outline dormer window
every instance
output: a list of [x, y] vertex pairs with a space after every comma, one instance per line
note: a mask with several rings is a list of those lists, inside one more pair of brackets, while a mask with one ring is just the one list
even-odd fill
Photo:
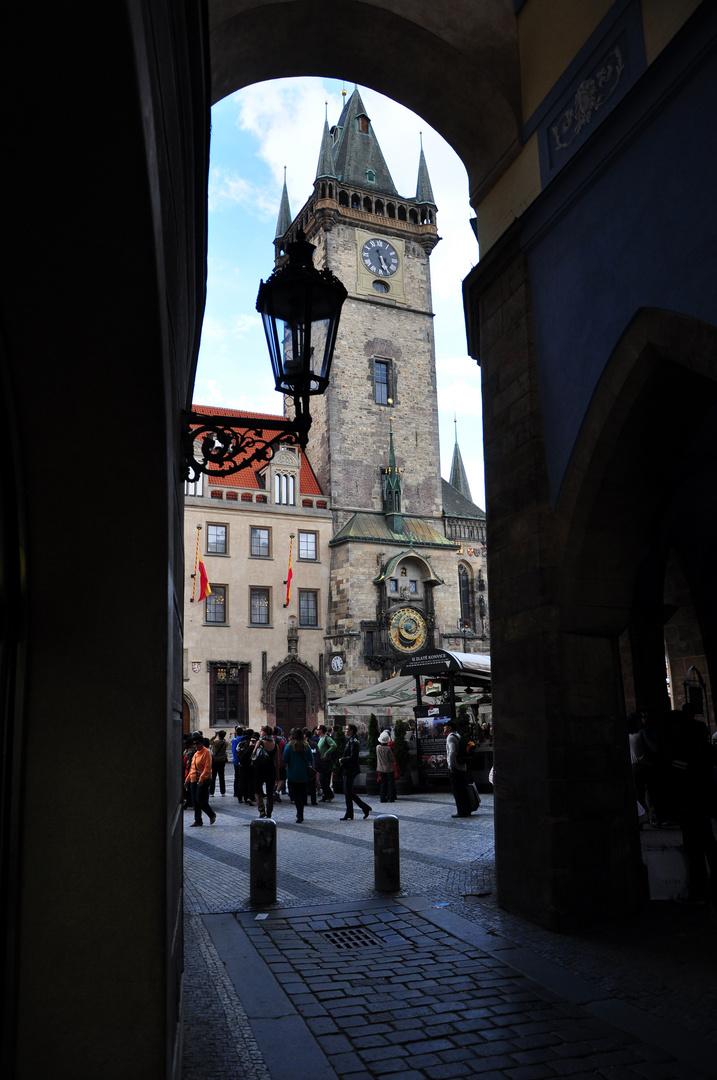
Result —
[[369, 118], [364, 114], [360, 114], [356, 119], [356, 130], [360, 133], [368, 135], [369, 133]]
[[366, 169], [366, 178], [367, 182], [372, 184], [376, 182], [376, 176], [375, 172], [371, 169]]
[[335, 145], [339, 138], [341, 133], [342, 128], [335, 126], [330, 129], [330, 133], [332, 140], [332, 144]]

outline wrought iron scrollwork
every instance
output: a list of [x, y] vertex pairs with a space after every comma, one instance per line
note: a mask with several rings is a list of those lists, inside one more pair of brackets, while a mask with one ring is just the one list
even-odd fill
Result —
[[[237, 426], [231, 425], [228, 417], [190, 413], [187, 418], [188, 426], [183, 439], [183, 454], [186, 471], [185, 479], [194, 483], [203, 473], [215, 476], [228, 476], [238, 472], [256, 462], [267, 462], [271, 460], [280, 445], [297, 443], [303, 448], [306, 444], [311, 418], [303, 414], [292, 420], [259, 420], [255, 417], [237, 417], [234, 422]], [[266, 430], [273, 432], [270, 439], [263, 437]], [[197, 458], [197, 449], [202, 454]]]

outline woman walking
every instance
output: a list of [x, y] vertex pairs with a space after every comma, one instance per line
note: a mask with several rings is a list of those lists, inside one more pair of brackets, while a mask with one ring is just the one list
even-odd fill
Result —
[[289, 740], [283, 752], [283, 761], [285, 765], [289, 788], [289, 793], [296, 810], [296, 823], [302, 823], [304, 819], [304, 809], [307, 799], [309, 776], [309, 769], [313, 767], [313, 757], [311, 749], [305, 738], [304, 731], [300, 728], [296, 728], [291, 732]]

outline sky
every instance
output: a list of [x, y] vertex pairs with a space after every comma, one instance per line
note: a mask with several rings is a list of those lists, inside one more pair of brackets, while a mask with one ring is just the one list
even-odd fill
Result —
[[[209, 235], [207, 299], [193, 403], [276, 414], [282, 411], [282, 397], [274, 389], [265, 337], [255, 305], [260, 280], [268, 278], [273, 269], [273, 245], [285, 170], [292, 216], [296, 215], [312, 192], [327, 109], [329, 124], [337, 123], [342, 107], [342, 86], [350, 94], [355, 86], [328, 79], [296, 78], [255, 84], [223, 99], [212, 108], [208, 219]], [[368, 88], [358, 87], [398, 192], [405, 197], [415, 196], [421, 136], [437, 208], [437, 226], [441, 239], [431, 256], [442, 475], [449, 478], [456, 431], [474, 502], [485, 507], [479, 366], [467, 355], [461, 282], [478, 260], [478, 246], [469, 223], [473, 213], [469, 203], [467, 174], [461, 161], [444, 139], [417, 115]]]

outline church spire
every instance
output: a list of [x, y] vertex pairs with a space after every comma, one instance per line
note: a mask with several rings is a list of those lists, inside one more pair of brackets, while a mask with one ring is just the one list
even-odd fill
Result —
[[327, 118], [325, 122], [315, 181], [324, 178], [336, 178], [336, 169], [334, 159], [332, 139]]
[[423, 147], [421, 133], [421, 143], [416, 194], [416, 201], [421, 205], [429, 204], [435, 207], [435, 202], [425, 157]]
[[393, 442], [392, 417], [390, 417], [389, 442], [389, 462], [387, 468], [382, 469], [383, 477], [383, 490], [384, 512], [388, 525], [393, 533], [403, 533], [403, 518], [401, 512], [401, 497], [402, 491], [401, 470], [396, 467], [395, 455]]
[[286, 165], [284, 168], [284, 181], [280, 207], [276, 230], [275, 240], [285, 235], [292, 223], [286, 179]]
[[455, 441], [450, 478], [449, 483], [462, 495], [471, 502], [473, 501], [457, 438], [457, 421], [454, 416], [455, 432]]

